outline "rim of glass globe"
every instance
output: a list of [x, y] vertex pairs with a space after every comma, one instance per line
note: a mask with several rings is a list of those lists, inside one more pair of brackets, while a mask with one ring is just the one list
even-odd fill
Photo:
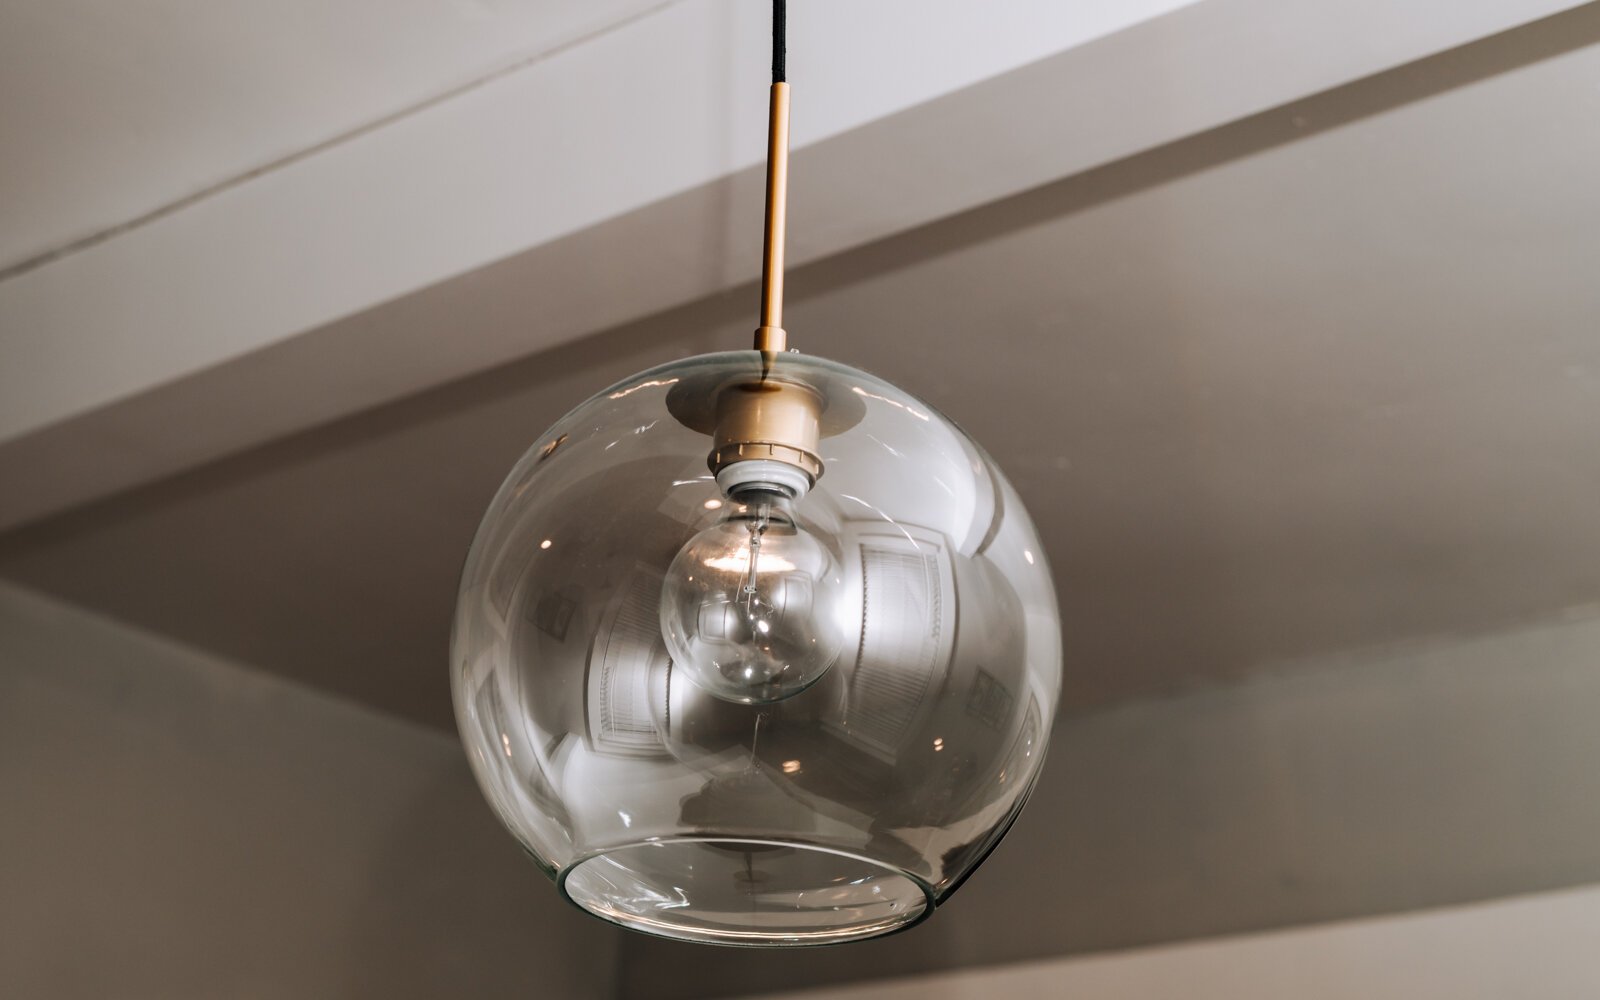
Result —
[[[799, 841], [768, 838], [707, 835], [663, 836], [609, 846], [584, 853], [555, 873], [554, 880], [562, 899], [594, 918], [646, 935], [680, 942], [742, 948], [777, 948], [829, 946], [885, 937], [913, 928], [932, 916], [941, 896], [924, 879], [903, 868], [853, 852]], [[573, 882], [590, 864], [629, 852], [697, 846], [737, 848], [742, 845], [761, 850], [780, 848], [829, 857], [876, 871], [880, 876], [900, 880], [917, 893], [916, 905], [887, 917], [826, 925], [821, 922], [807, 929], [752, 930], [747, 922], [748, 914], [734, 914], [735, 920], [720, 929], [686, 921], [678, 922], [603, 908], [604, 899], [585, 900], [575, 894]], [[701, 917], [705, 912], [692, 902], [680, 908], [684, 917]], [[822, 919], [833, 911], [820, 907], [812, 912]], [[1004, 828], [994, 840], [1004, 837]]]
[[798, 373], [809, 369], [817, 375], [842, 377], [865, 377], [937, 413], [940, 419], [959, 428], [959, 424], [930, 404], [873, 371], [822, 355], [806, 353], [794, 348], [771, 356], [752, 348], [709, 352], [679, 357], [635, 371], [617, 380], [574, 405], [549, 426], [558, 427], [591, 403], [606, 397], [616, 398], [618, 390], [644, 387], [656, 376], [676, 369], [724, 367], [729, 369], [729, 378], [793, 368]]

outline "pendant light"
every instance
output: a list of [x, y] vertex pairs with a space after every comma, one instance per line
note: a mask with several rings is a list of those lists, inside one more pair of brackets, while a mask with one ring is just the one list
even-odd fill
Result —
[[637, 374], [589, 398], [538, 439], [512, 470], [487, 510], [465, 564], [453, 629], [451, 679], [459, 729], [478, 782], [497, 815], [572, 903], [605, 920], [666, 938], [734, 945], [812, 945], [864, 939], [908, 927], [929, 915], [990, 852], [1019, 812], [1039, 771], [1060, 686], [1060, 637], [1055, 596], [1037, 535], [1014, 490], [980, 447], [934, 409], [885, 381], [848, 366], [788, 350], [781, 317], [789, 97], [783, 62], [783, 0], [777, 0], [774, 21], [764, 273], [754, 349], [690, 357]]

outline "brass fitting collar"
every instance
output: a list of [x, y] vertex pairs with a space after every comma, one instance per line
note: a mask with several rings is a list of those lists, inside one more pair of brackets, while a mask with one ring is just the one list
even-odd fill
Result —
[[818, 450], [823, 399], [816, 390], [798, 382], [775, 378], [767, 378], [736, 382], [723, 388], [717, 396], [713, 447], [707, 462], [714, 475], [735, 462], [756, 460], [782, 462], [800, 469], [814, 482], [822, 474], [823, 466]]

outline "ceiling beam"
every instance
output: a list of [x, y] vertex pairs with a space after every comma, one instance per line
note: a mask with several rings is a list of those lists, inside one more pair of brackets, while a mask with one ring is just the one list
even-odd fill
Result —
[[[17, 525], [399, 397], [752, 281], [757, 273], [765, 94], [765, 11], [733, 0], [683, 1], [459, 94], [0, 282], [0, 528]], [[790, 260], [803, 264], [1578, 5], [1566, 0], [1507, 0], [1398, 5], [1386, 0], [1144, 0], [1071, 5], [1032, 0], [1002, 6], [896, 0], [870, 5], [818, 0], [791, 19], [791, 76], [796, 88]]]

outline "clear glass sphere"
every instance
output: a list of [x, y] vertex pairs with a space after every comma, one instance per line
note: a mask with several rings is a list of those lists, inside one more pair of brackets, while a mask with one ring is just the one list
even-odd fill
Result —
[[686, 940], [745, 945], [826, 944], [883, 934], [921, 920], [979, 864], [1016, 817], [1038, 773], [1060, 687], [1060, 637], [1055, 598], [1037, 535], [1014, 491], [984, 453], [943, 416], [890, 384], [848, 366], [794, 354], [778, 356], [771, 374], [811, 385], [823, 398], [820, 478], [800, 500], [769, 506], [757, 546], [750, 532], [761, 511], [724, 495], [706, 466], [711, 440], [690, 413], [708, 388], [762, 375], [760, 354], [737, 352], [689, 358], [638, 374], [584, 402], [538, 440], [512, 471], [485, 514], [463, 572], [453, 633], [451, 676], [459, 729], [480, 786], [503, 822], [576, 905], [632, 929]]
[[776, 702], [805, 690], [835, 663], [843, 646], [846, 615], [841, 563], [816, 532], [798, 522], [789, 496], [758, 489], [728, 498], [723, 519], [695, 535], [680, 551], [665, 574], [661, 604], [661, 626], [670, 656], [700, 687], [720, 697], [747, 704]]

